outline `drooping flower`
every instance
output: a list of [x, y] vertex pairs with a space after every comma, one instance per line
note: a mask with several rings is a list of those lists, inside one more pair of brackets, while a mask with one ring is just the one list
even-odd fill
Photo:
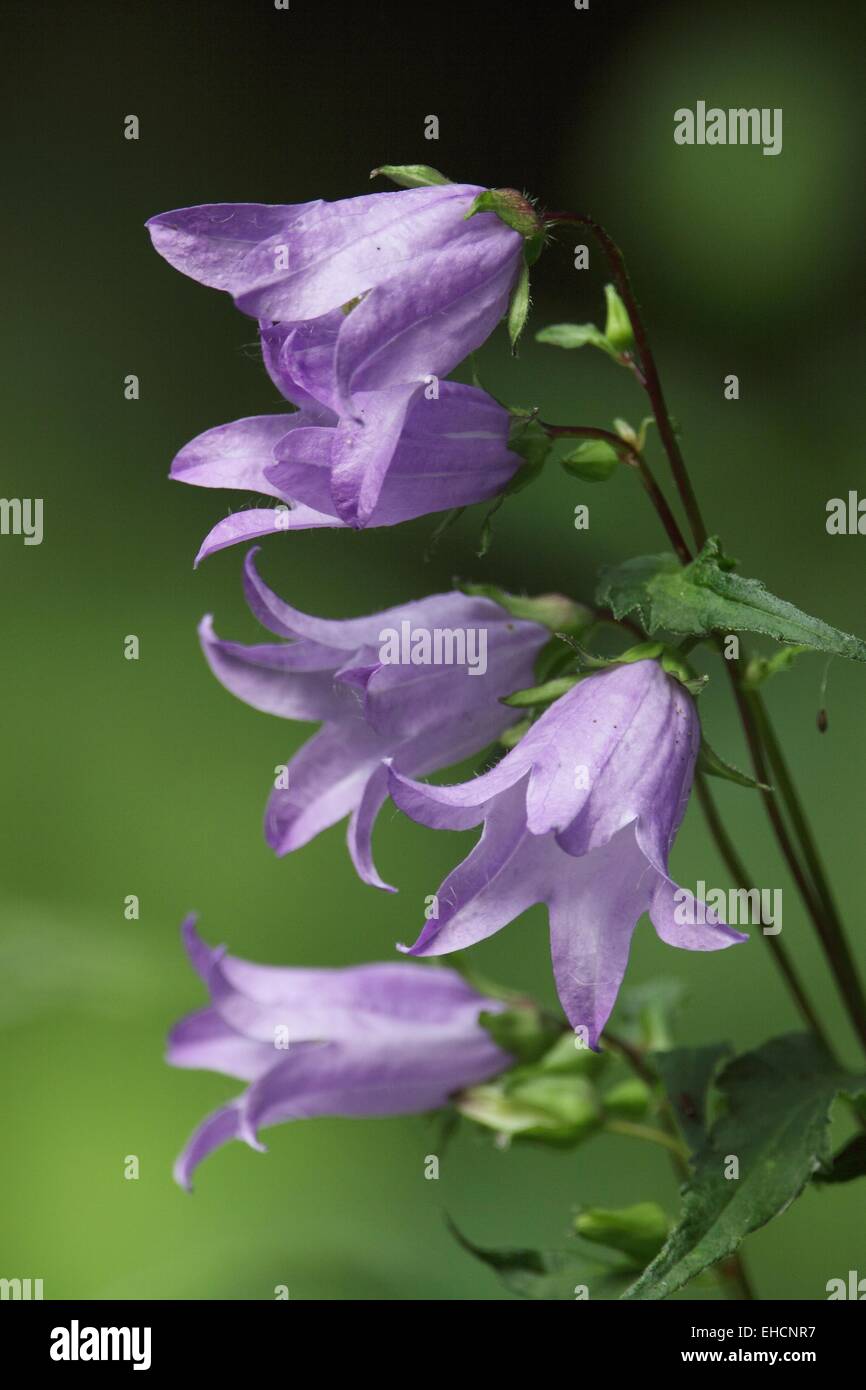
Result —
[[548, 906], [553, 967], [560, 1000], [573, 1028], [583, 1028], [593, 1048], [610, 1014], [625, 972], [633, 929], [646, 910], [661, 940], [689, 950], [716, 950], [747, 938], [722, 923], [695, 926], [680, 922], [675, 901], [677, 887], [668, 874], [668, 855], [686, 808], [701, 734], [692, 697], [653, 660], [642, 660], [587, 677], [554, 703], [496, 767], [471, 782], [446, 787], [414, 781], [395, 765], [390, 774], [391, 796], [411, 818], [435, 828], [464, 829], [484, 823], [481, 840], [438, 890], [439, 917], [430, 919], [410, 951], [414, 956], [439, 955], [470, 946], [499, 930], [536, 902]]
[[402, 961], [334, 969], [288, 968], [254, 964], [209, 947], [197, 935], [194, 917], [188, 917], [181, 930], [191, 963], [209, 991], [209, 1006], [182, 1019], [170, 1033], [166, 1060], [174, 1066], [216, 1071], [249, 1083], [240, 1096], [207, 1117], [192, 1135], [175, 1164], [175, 1181], [190, 1190], [193, 1171], [209, 1153], [235, 1138], [263, 1151], [257, 1131], [270, 1125], [319, 1116], [377, 1116], [420, 1113], [445, 1106], [451, 1094], [494, 1077], [514, 1060], [497, 1046], [478, 1020], [480, 1012], [500, 1012], [501, 1002], [481, 996], [454, 971]]
[[[347, 526], [340, 514], [340, 479], [334, 460], [341, 447], [345, 424], [330, 408], [305, 403], [297, 413], [251, 417], [210, 429], [187, 444], [172, 461], [171, 478], [198, 486], [235, 489], [274, 497], [277, 505], [242, 509], [218, 522], [204, 540], [194, 563], [233, 544], [291, 530]], [[377, 492], [366, 525], [389, 526], [420, 516], [491, 499], [504, 490], [523, 460], [508, 448], [511, 414], [483, 391], [467, 385], [442, 382], [435, 398], [421, 394], [412, 404], [396, 438], [372, 430], [364, 476], [373, 479]]]
[[175, 267], [200, 282], [231, 292], [239, 308], [286, 333], [280, 348], [281, 372], [315, 401], [328, 406], [339, 417], [329, 449], [330, 491], [337, 514], [347, 525], [364, 526], [373, 518], [389, 460], [395, 452], [410, 408], [428, 381], [443, 378], [488, 337], [504, 315], [522, 263], [523, 237], [490, 210], [465, 219], [480, 188], [448, 184], [289, 207], [224, 203], [177, 210], [152, 218], [147, 225], [157, 250]]
[[321, 721], [323, 726], [296, 754], [270, 796], [265, 819], [266, 840], [280, 856], [299, 847], [349, 814], [348, 844], [354, 864], [364, 881], [385, 888], [372, 862], [371, 838], [375, 820], [388, 794], [387, 758], [408, 775], [425, 775], [480, 752], [520, 717], [501, 703], [503, 696], [532, 684], [534, 661], [550, 632], [537, 622], [517, 619], [492, 599], [455, 592], [434, 595], [362, 618], [337, 620], [315, 618], [287, 605], [265, 585], [255, 569], [253, 549], [244, 566], [245, 595], [252, 612], [268, 630], [287, 641], [249, 646], [217, 638], [209, 617], [199, 627], [203, 650], [213, 672], [227, 689], [254, 708], [289, 719]]

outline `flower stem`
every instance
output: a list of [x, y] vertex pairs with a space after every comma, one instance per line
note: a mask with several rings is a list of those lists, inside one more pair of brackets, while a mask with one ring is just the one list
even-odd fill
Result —
[[[772, 757], [782, 793], [814, 881], [814, 886], [803, 868], [773, 791], [760, 793], [775, 836], [811, 918], [846, 1007], [852, 1027], [866, 1050], [866, 998], [823, 869], [813, 836], [786, 767], [765, 708], [744, 691], [739, 660], [725, 660], [758, 782], [768, 782], [764, 746], [775, 751]], [[640, 362], [639, 378], [647, 391], [675, 482], [696, 546], [702, 547], [708, 535], [668, 410], [643, 319], [619, 248], [602, 225], [590, 216], [567, 213], [550, 214], [546, 220], [553, 224], [568, 223], [585, 227], [593, 233], [606, 255], [617, 288], [630, 319]]]
[[676, 1138], [671, 1136], [662, 1130], [627, 1120], [617, 1119], [608, 1119], [603, 1126], [605, 1132], [644, 1140], [664, 1147], [681, 1161], [685, 1163], [687, 1159], [686, 1151]]
[[696, 546], [700, 549], [708, 537], [696, 495], [691, 483], [667, 407], [660, 379], [643, 320], [621, 251], [604, 227], [591, 216], [567, 213], [552, 213], [545, 216], [545, 222], [556, 224], [570, 223], [584, 227], [591, 231], [605, 252], [617, 290], [628, 312], [638, 352], [642, 383], [649, 397], [660, 435], [670, 462], [677, 488], [682, 500]]
[[[697, 794], [709, 828], [729, 873], [738, 887], [748, 890], [754, 881], [747, 871], [722, 820], [704, 775], [698, 772], [695, 782]], [[776, 935], [765, 935], [764, 939], [772, 953], [805, 1022], [828, 1052], [830, 1047], [819, 1020], [787, 951]]]
[[642, 452], [619, 435], [602, 428], [587, 426], [555, 425], [539, 420], [539, 426], [553, 439], [567, 437], [598, 439], [611, 445], [633, 467], [638, 471], [642, 483], [652, 503], [681, 562], [688, 565], [692, 558], [675, 517]]

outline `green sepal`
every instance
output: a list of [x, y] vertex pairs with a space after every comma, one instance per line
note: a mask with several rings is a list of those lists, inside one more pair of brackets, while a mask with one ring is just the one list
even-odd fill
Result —
[[501, 699], [501, 703], [511, 708], [521, 709], [550, 704], [569, 691], [583, 678], [579, 674], [555, 678], [541, 685], [517, 691]]
[[712, 748], [702, 735], [697, 762], [697, 769], [704, 774], [719, 777], [732, 782], [737, 785], [757, 790], [768, 791], [773, 790], [768, 784], [762, 783], [723, 760]]
[[519, 743], [532, 726], [533, 720], [527, 717], [510, 726], [501, 733], [498, 740], [501, 747], [509, 751]]
[[516, 189], [501, 188], [484, 190], [476, 197], [465, 215], [465, 221], [480, 213], [493, 212], [508, 226], [533, 243], [533, 250], [537, 245], [537, 238], [544, 234], [544, 226], [537, 214], [531, 201]]
[[649, 634], [664, 629], [677, 634], [701, 636], [740, 630], [757, 632], [781, 642], [796, 644], [866, 662], [866, 642], [837, 630], [771, 594], [760, 582], [731, 573], [733, 562], [722, 554], [718, 539], [711, 536], [696, 559], [683, 568], [673, 554], [638, 557], [602, 572], [597, 593], [598, 603], [611, 609], [617, 619], [635, 611]]
[[626, 1255], [641, 1269], [659, 1253], [667, 1238], [670, 1223], [664, 1211], [656, 1202], [648, 1201], [618, 1209], [586, 1208], [579, 1211], [575, 1219], [575, 1232], [584, 1239]]
[[561, 1033], [561, 1024], [533, 1004], [528, 1003], [497, 1012], [481, 1011], [478, 1020], [480, 1024], [500, 1048], [511, 1055], [521, 1064], [532, 1063], [540, 1060], [556, 1041]]
[[606, 306], [607, 310], [604, 336], [609, 344], [619, 353], [629, 352], [635, 346], [631, 322], [624, 304], [613, 284], [606, 284], [605, 288]]
[[594, 612], [586, 606], [557, 593], [544, 594], [533, 597], [511, 594], [492, 583], [463, 583], [458, 586], [461, 592], [472, 597], [486, 597], [496, 602], [516, 618], [537, 623], [552, 631], [579, 634], [588, 630], [596, 621]]
[[517, 345], [526, 323], [528, 317], [530, 305], [530, 281], [529, 268], [524, 258], [521, 266], [517, 282], [511, 296], [507, 316], [507, 327], [512, 354], [516, 354]]
[[810, 647], [803, 645], [792, 645], [781, 649], [768, 658], [761, 656], [754, 656], [747, 662], [742, 681], [743, 689], [756, 690], [768, 679], [791, 668], [797, 657], [810, 651]]
[[517, 470], [503, 491], [492, 504], [483, 518], [477, 555], [481, 558], [487, 554], [492, 540], [492, 519], [508, 497], [515, 495], [538, 479], [552, 447], [552, 441], [539, 424], [535, 412], [512, 410], [512, 420], [509, 432], [508, 447], [523, 458], [524, 462]]
[[371, 179], [380, 176], [385, 176], [402, 188], [411, 188], [447, 185], [453, 182], [437, 170], [428, 165], [418, 164], [417, 165], [395, 166], [386, 165], [375, 168], [370, 174]]

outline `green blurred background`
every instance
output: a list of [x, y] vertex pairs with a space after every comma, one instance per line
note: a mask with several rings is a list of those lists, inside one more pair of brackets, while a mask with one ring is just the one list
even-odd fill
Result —
[[[208, 1161], [190, 1198], [171, 1183], [171, 1160], [194, 1124], [238, 1088], [223, 1078], [168, 1070], [161, 1059], [166, 1028], [203, 995], [179, 948], [178, 921], [195, 907], [206, 939], [259, 961], [336, 965], [388, 956], [417, 929], [423, 900], [455, 860], [460, 844], [385, 813], [376, 841], [379, 864], [403, 886], [394, 898], [357, 883], [338, 827], [281, 863], [265, 847], [259, 825], [273, 771], [308, 734], [236, 703], [209, 676], [194, 637], [197, 619], [211, 610], [222, 634], [254, 639], [239, 591], [239, 549], [191, 569], [202, 534], [240, 498], [168, 483], [172, 453], [206, 427], [281, 406], [257, 356], [254, 327], [223, 296], [179, 277], [152, 252], [141, 224], [152, 213], [207, 200], [286, 202], [366, 193], [376, 163], [430, 161], [457, 179], [525, 187], [549, 206], [593, 211], [626, 250], [705, 512], [748, 573], [839, 627], [865, 634], [863, 538], [826, 535], [825, 501], [861, 484], [859, 280], [863, 153], [854, 6], [744, 3], [570, 4], [334, 5], [323, 1], [166, 3], [4, 5], [7, 314], [4, 323], [3, 495], [45, 498], [45, 543], [0, 538], [3, 593], [2, 939], [2, 1276], [43, 1277], [47, 1298], [270, 1298], [281, 1283], [298, 1299], [472, 1299], [504, 1296], [445, 1233], [444, 1210], [479, 1244], [563, 1244], [577, 1203], [613, 1205], [654, 1197], [676, 1210], [675, 1187], [662, 1153], [606, 1138], [569, 1154], [525, 1148], [501, 1152], [476, 1133], [457, 1136], [434, 1183], [422, 1171], [436, 1132], [424, 1119], [313, 1122], [270, 1131], [267, 1157], [235, 1144]], [[455, 574], [588, 597], [597, 565], [665, 546], [632, 475], [590, 489], [553, 468], [542, 483], [501, 510], [491, 555], [475, 559], [478, 517], [465, 518], [425, 566], [429, 519], [393, 531], [273, 537], [261, 557], [264, 575], [296, 605], [325, 615], [352, 616], [448, 586]], [[862, 965], [864, 671], [833, 664], [825, 737], [814, 726], [824, 662], [813, 657], [771, 688], [770, 701], [820, 836]], [[798, 1023], [761, 941], [715, 957], [671, 952], [644, 923], [636, 935], [629, 980], [676, 974], [691, 986], [680, 1037], [753, 1045]], [[823, 1298], [826, 1280], [864, 1266], [862, 1196], [855, 1186], [810, 1194], [747, 1245], [754, 1281], [762, 1297]], [[601, 424], [646, 412], [636, 385], [598, 353], [562, 353], [527, 342], [513, 362], [500, 332], [481, 355], [489, 389], [555, 420]], [[785, 889], [785, 934], [844, 1057], [859, 1056], [754, 795], [721, 783], [718, 795], [758, 884]], [[707, 103], [784, 108], [784, 153], [769, 159], [754, 148], [676, 148], [672, 138], [674, 109]], [[589, 274], [572, 270], [570, 233], [536, 267], [533, 325], [600, 317], [605, 272], [595, 252]], [[481, 969], [553, 1002], [544, 917], [538, 908], [476, 952]], [[684, 882], [728, 883], [694, 806], [676, 846], [674, 868]], [[700, 703], [714, 747], [741, 765], [746, 757], [719, 671]], [[575, 502], [591, 504], [590, 531], [572, 529]], [[125, 374], [141, 376], [141, 400], [123, 400]], [[440, 117], [439, 144], [422, 140], [425, 115]], [[721, 381], [738, 373], [742, 399], [725, 402]], [[124, 660], [123, 637], [140, 636], [141, 660]], [[124, 920], [124, 897], [140, 895], [141, 920]], [[138, 143], [122, 138], [128, 113], [142, 122]], [[140, 1156], [140, 1180], [123, 1179], [127, 1154]]]

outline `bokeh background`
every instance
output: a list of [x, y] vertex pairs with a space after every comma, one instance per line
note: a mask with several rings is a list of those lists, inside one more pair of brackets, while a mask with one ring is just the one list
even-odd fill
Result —
[[[212, 611], [222, 634], [254, 639], [239, 591], [240, 551], [225, 552], [191, 571], [202, 534], [239, 498], [168, 483], [172, 453], [205, 427], [281, 406], [257, 356], [254, 327], [223, 296], [179, 277], [151, 251], [142, 223], [157, 210], [215, 200], [287, 202], [364, 193], [374, 164], [429, 161], [456, 179], [524, 187], [551, 206], [593, 211], [626, 250], [705, 512], [748, 574], [842, 628], [865, 634], [864, 538], [826, 535], [825, 502], [862, 485], [862, 335], [857, 308], [863, 204], [862, 106], [852, 6], [590, 2], [417, 5], [293, 0], [287, 13], [262, 0], [106, 3], [4, 5], [5, 312], [2, 495], [45, 498], [44, 544], [0, 538], [3, 603], [0, 943], [2, 1276], [43, 1277], [47, 1298], [270, 1298], [277, 1283], [301, 1299], [473, 1299], [505, 1296], [446, 1234], [444, 1210], [479, 1244], [563, 1245], [574, 1206], [656, 1198], [676, 1210], [676, 1191], [662, 1153], [606, 1138], [570, 1153], [524, 1148], [501, 1152], [476, 1133], [456, 1136], [435, 1183], [422, 1176], [435, 1131], [423, 1119], [312, 1122], [270, 1131], [267, 1157], [235, 1145], [208, 1161], [191, 1198], [171, 1184], [172, 1157], [201, 1116], [237, 1089], [228, 1079], [169, 1070], [161, 1059], [166, 1028], [203, 995], [179, 948], [178, 923], [194, 907], [206, 938], [259, 961], [336, 965], [381, 958], [417, 930], [423, 900], [454, 861], [460, 845], [386, 813], [376, 842], [379, 863], [403, 885], [399, 896], [378, 895], [355, 881], [339, 827], [282, 863], [264, 846], [259, 823], [271, 776], [309, 732], [246, 709], [211, 680], [194, 638], [197, 619]], [[502, 508], [490, 556], [475, 558], [478, 516], [467, 516], [424, 565], [429, 519], [394, 531], [273, 537], [261, 558], [264, 575], [297, 606], [332, 616], [356, 615], [447, 586], [456, 575], [589, 596], [598, 565], [664, 547], [664, 538], [630, 474], [590, 489], [552, 468], [542, 483]], [[835, 662], [829, 675], [827, 735], [815, 731], [823, 660], [807, 658], [768, 693], [831, 869], [860, 963], [866, 968], [863, 919], [864, 671]], [[643, 925], [636, 935], [630, 981], [675, 974], [690, 985], [680, 1038], [750, 1046], [798, 1024], [761, 941], [713, 958], [671, 952]], [[755, 1284], [763, 1297], [822, 1298], [827, 1279], [865, 1265], [862, 1195], [855, 1186], [812, 1193], [746, 1245]], [[555, 420], [600, 424], [645, 413], [638, 388], [599, 353], [561, 353], [526, 341], [515, 363], [500, 331], [480, 359], [490, 390]], [[717, 794], [757, 882], [785, 890], [784, 933], [844, 1057], [862, 1062], [753, 794], [721, 783]], [[674, 109], [707, 103], [784, 108], [784, 153], [769, 159], [754, 148], [677, 148], [672, 139]], [[567, 234], [535, 270], [533, 326], [602, 314], [603, 264], [575, 273]], [[553, 1002], [543, 912], [537, 909], [477, 951], [481, 969]], [[696, 807], [690, 809], [673, 864], [684, 882], [728, 883]], [[719, 671], [700, 703], [714, 747], [741, 765], [746, 757]], [[590, 531], [572, 529], [575, 502], [591, 504]], [[723, 376], [740, 375], [741, 400], [723, 400]], [[123, 400], [125, 374], [141, 376], [141, 400]], [[422, 139], [425, 115], [440, 117], [439, 144]], [[140, 895], [140, 921], [124, 920], [125, 895]], [[138, 143], [122, 138], [128, 113], [142, 122]], [[122, 657], [128, 633], [140, 636], [140, 661]], [[123, 1179], [127, 1154], [139, 1155], [140, 1180]]]

